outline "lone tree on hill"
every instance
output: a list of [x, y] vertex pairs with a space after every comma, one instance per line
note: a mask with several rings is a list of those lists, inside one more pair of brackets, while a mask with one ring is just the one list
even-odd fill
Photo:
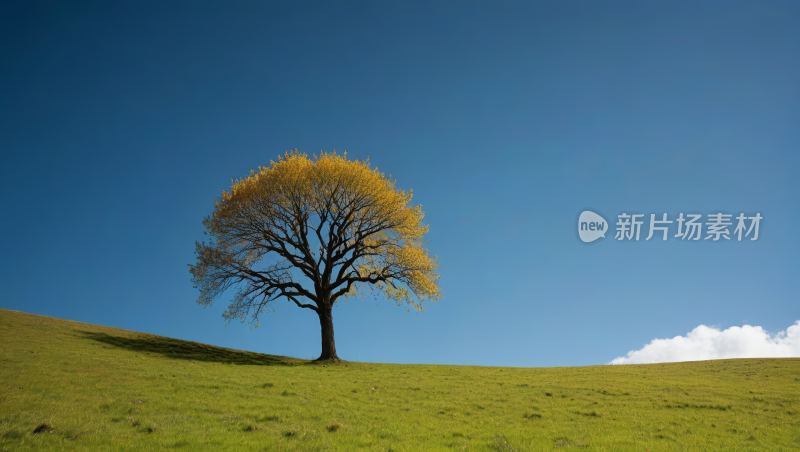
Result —
[[[421, 312], [423, 298], [436, 302], [440, 295], [437, 256], [431, 258], [421, 244], [429, 226], [421, 226], [424, 215], [420, 207], [407, 207], [413, 193], [395, 190], [393, 183], [376, 169], [370, 169], [369, 162], [350, 161], [334, 153], [323, 153], [312, 161], [295, 150], [255, 172], [245, 179], [234, 181], [230, 191], [223, 191], [212, 215], [202, 222], [213, 239], [209, 244], [196, 242], [197, 263], [189, 268], [195, 288], [201, 289], [197, 303], [208, 307], [215, 298], [234, 285], [238, 289], [224, 315], [227, 324], [233, 318], [245, 319], [252, 309], [252, 324], [259, 326], [258, 315], [266, 310], [270, 301], [284, 297], [300, 307], [316, 311], [320, 321], [322, 350], [318, 360], [339, 359], [335, 347], [332, 309], [339, 297], [359, 296], [361, 287], [377, 288], [400, 306], [405, 302]], [[292, 269], [300, 271], [314, 289], [308, 289], [293, 279]], [[261, 262], [264, 268], [254, 268]]]

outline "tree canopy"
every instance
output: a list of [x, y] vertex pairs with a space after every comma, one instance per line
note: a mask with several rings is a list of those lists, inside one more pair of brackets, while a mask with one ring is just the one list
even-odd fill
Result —
[[258, 315], [270, 309], [269, 303], [283, 297], [300, 307], [315, 311], [320, 317], [323, 349], [319, 359], [337, 359], [334, 341], [331, 309], [340, 298], [359, 297], [365, 287], [378, 291], [397, 304], [423, 311], [422, 301], [441, 299], [437, 270], [439, 266], [436, 256], [430, 257], [422, 239], [430, 227], [422, 224], [425, 215], [421, 205], [411, 207], [412, 190], [405, 192], [395, 188], [395, 182], [370, 166], [369, 161], [347, 160], [347, 152], [342, 156], [324, 152], [313, 160], [295, 150], [244, 178], [232, 182], [230, 190], [223, 191], [215, 205], [214, 213], [203, 221], [211, 242], [196, 242], [196, 265], [189, 264], [192, 281], [200, 291], [197, 302], [205, 307], [230, 288], [237, 289], [223, 317], [227, 320], [251, 316], [253, 325], [259, 326]]

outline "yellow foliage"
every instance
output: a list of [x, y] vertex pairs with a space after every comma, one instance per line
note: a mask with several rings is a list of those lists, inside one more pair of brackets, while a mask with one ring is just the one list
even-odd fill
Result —
[[347, 238], [348, 247], [358, 243], [372, 254], [359, 257], [352, 267], [362, 279], [373, 273], [387, 277], [374, 281], [359, 281], [342, 295], [346, 297], [358, 294], [356, 286], [366, 284], [384, 291], [388, 297], [400, 303], [407, 302], [422, 312], [421, 299], [436, 301], [441, 297], [436, 271], [439, 266], [436, 256], [430, 258], [422, 240], [429, 227], [421, 225], [425, 215], [421, 205], [411, 207], [412, 191], [405, 192], [395, 188], [396, 183], [375, 168], [371, 169], [369, 161], [347, 160], [347, 152], [342, 156], [326, 152], [310, 159], [296, 150], [278, 157], [278, 161], [251, 171], [248, 177], [231, 181], [231, 189], [223, 192], [215, 203], [215, 212], [205, 221], [210, 233], [222, 240], [221, 244], [231, 249], [245, 250], [238, 256], [242, 264], [252, 265], [268, 252], [248, 244], [268, 237], [276, 241], [280, 230], [299, 236], [312, 216], [349, 223], [341, 232]]

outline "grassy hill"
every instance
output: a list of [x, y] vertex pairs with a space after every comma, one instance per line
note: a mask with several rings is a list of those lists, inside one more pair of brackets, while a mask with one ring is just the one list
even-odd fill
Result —
[[800, 359], [741, 359], [668, 364], [558, 368], [501, 368], [495, 367], [353, 363], [319, 364], [299, 359], [253, 353], [112, 328], [0, 309], [0, 451], [194, 450], [365, 450], [386, 451], [447, 450], [526, 451], [530, 450], [665, 451], [800, 450], [800, 380]]

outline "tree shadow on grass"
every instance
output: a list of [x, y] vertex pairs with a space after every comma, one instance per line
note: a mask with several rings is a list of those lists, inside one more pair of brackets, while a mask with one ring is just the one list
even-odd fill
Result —
[[136, 337], [115, 336], [106, 333], [81, 330], [75, 330], [86, 338], [111, 346], [144, 353], [156, 354], [173, 359], [224, 363], [242, 365], [297, 365], [304, 364], [308, 360], [238, 350], [160, 336], [151, 335]]

